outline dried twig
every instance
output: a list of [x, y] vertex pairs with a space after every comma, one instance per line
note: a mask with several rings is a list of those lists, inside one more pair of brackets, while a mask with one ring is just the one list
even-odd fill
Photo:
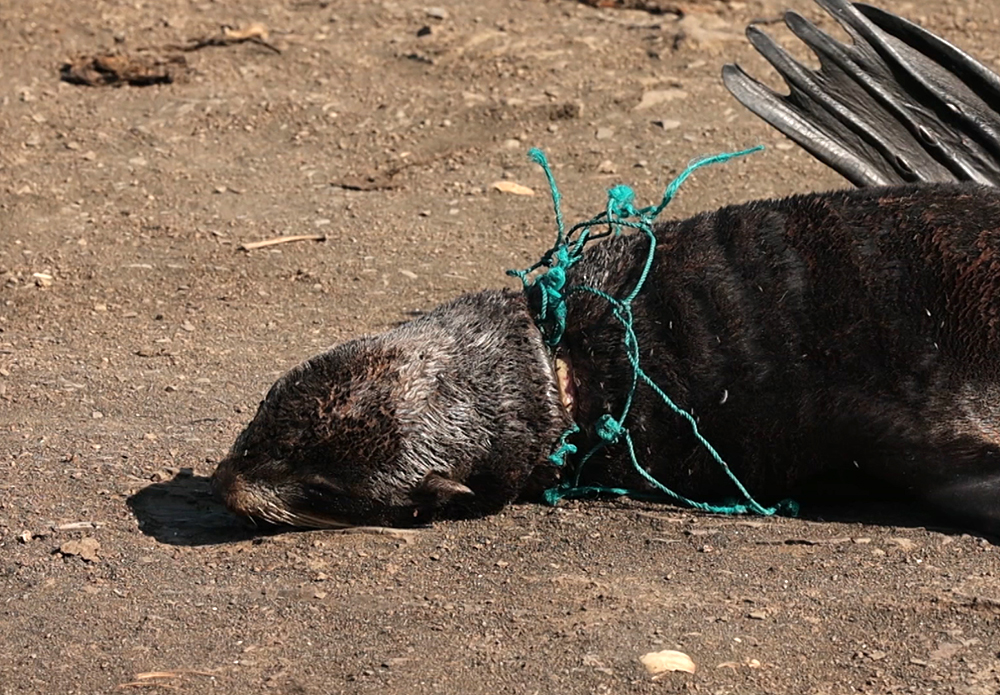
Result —
[[157, 84], [170, 84], [183, 75], [188, 68], [184, 56], [177, 53], [192, 52], [208, 46], [223, 47], [246, 42], [256, 43], [280, 55], [282, 51], [268, 41], [268, 29], [262, 23], [254, 23], [243, 29], [223, 26], [218, 34], [189, 40], [184, 44], [173, 44], [157, 47], [138, 48], [134, 53], [113, 52], [79, 56], [60, 66], [60, 78], [68, 83], [92, 86], [145, 86]]
[[173, 670], [146, 672], [136, 674], [135, 678], [140, 681], [153, 679], [181, 677], [191, 675], [195, 675], [209, 677], [215, 677], [218, 672], [210, 671], [204, 671], [193, 669], [171, 669]]
[[325, 241], [327, 236], [320, 234], [313, 234], [309, 235], [298, 235], [284, 236], [253, 242], [242, 243], [239, 247], [240, 250], [249, 251], [257, 249], [281, 244], [302, 241]]
[[166, 46], [166, 48], [188, 52], [196, 51], [206, 47], [223, 47], [246, 42], [256, 43], [280, 55], [282, 51], [274, 45], [268, 42], [268, 30], [262, 23], [254, 23], [244, 29], [237, 29], [230, 26], [222, 26], [220, 34], [191, 39], [187, 44]]
[[390, 536], [408, 543], [412, 542], [413, 537], [417, 535], [419, 531], [415, 529], [405, 529], [388, 527], [368, 526], [356, 526], [337, 529], [331, 529], [330, 532], [339, 535], [366, 534]]
[[61, 524], [53, 527], [53, 530], [60, 531], [91, 529], [98, 528], [104, 525], [104, 522], [82, 521], [74, 522]]
[[165, 679], [182, 678], [186, 676], [195, 676], [214, 677], [219, 674], [214, 671], [204, 671], [192, 669], [171, 669], [173, 670], [146, 672], [135, 674], [135, 680], [117, 685], [117, 689], [136, 688], [145, 688], [156, 687], [173, 690], [177, 690], [179, 686], [163, 682], [161, 679]]

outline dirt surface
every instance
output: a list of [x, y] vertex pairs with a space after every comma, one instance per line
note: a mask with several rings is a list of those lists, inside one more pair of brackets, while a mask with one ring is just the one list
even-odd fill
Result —
[[[926, 692], [983, 695], [1000, 691], [1000, 549], [990, 541], [942, 528], [906, 509], [807, 510], [807, 519], [727, 519], [634, 502], [576, 502], [553, 508], [521, 504], [496, 517], [394, 534], [311, 532], [258, 535], [229, 517], [208, 495], [207, 477], [274, 378], [301, 359], [358, 332], [381, 330], [460, 292], [507, 283], [503, 270], [530, 264], [552, 241], [554, 229], [542, 174], [524, 156], [528, 146], [542, 146], [554, 163], [571, 220], [600, 210], [609, 185], [630, 182], [647, 202], [694, 156], [764, 143], [766, 153], [696, 174], [668, 213], [676, 216], [748, 199], [845, 185], [741, 109], [721, 86], [720, 66], [729, 59], [765, 71], [741, 36], [747, 21], [776, 19], [786, 5], [817, 19], [822, 13], [805, 1], [681, 2], [685, 16], [590, 7], [570, 0], [483, 2], [207, 0], [40, 0], [0, 5], [0, 658], [0, 693], [201, 692], [337, 693], [847, 693]], [[918, 19], [995, 67], [1000, 63], [1000, 7], [992, 0], [884, 1], [882, 6]], [[59, 81], [61, 65], [110, 52], [159, 84], [90, 88]], [[699, 670], [651, 679], [638, 657], [667, 648], [690, 654]], [[241, 243], [294, 234], [323, 234], [325, 239], [240, 251]], [[491, 186], [502, 179], [535, 188], [534, 197], [503, 194]], [[258, 40], [216, 41], [198, 39], [253, 34]]]

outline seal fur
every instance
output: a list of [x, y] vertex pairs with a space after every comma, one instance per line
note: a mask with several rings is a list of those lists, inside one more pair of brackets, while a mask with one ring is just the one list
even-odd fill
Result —
[[232, 510], [268, 521], [305, 526], [330, 526], [350, 524], [402, 524], [428, 520], [431, 514], [489, 513], [497, 510], [530, 486], [533, 470], [570, 419], [561, 404], [553, 362], [535, 326], [525, 297], [509, 291], [487, 291], [459, 298], [382, 335], [357, 338], [302, 363], [277, 381], [214, 475], [215, 483]]
[[[749, 203], [658, 225], [656, 255], [649, 278], [633, 307], [644, 369], [677, 403], [696, 416], [700, 428], [754, 495], [765, 502], [794, 494], [818, 476], [858, 469], [878, 488], [893, 488], [980, 530], [1000, 531], [1000, 192], [969, 183], [831, 192]], [[561, 394], [552, 355], [534, 324], [531, 294], [488, 291], [462, 297], [390, 332], [345, 343], [298, 366], [277, 382], [215, 473], [215, 484], [233, 512], [295, 525], [406, 524], [443, 516], [485, 515], [520, 497], [531, 497], [560, 475], [546, 457], [573, 416], [584, 428], [576, 442], [585, 451], [594, 438], [592, 424], [602, 413], [620, 410], [632, 373], [621, 345], [622, 331], [604, 300], [584, 292], [569, 295], [567, 329], [559, 347], [572, 371], [573, 399]], [[660, 481], [693, 499], [720, 499], [732, 494], [731, 486], [682, 422], [651, 392], [639, 389], [628, 423], [640, 462]], [[621, 297], [636, 284], [648, 246], [644, 236], [598, 243], [568, 274], [568, 285], [587, 284]], [[619, 446], [610, 446], [589, 462], [582, 481], [642, 490], [647, 487]]]

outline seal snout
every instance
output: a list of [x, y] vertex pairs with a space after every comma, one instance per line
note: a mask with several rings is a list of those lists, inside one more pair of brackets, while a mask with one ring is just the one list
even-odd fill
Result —
[[211, 484], [214, 493], [226, 506], [232, 512], [240, 515], [249, 516], [254, 515], [254, 507], [253, 496], [249, 491], [243, 479], [233, 470], [232, 466], [228, 464], [228, 460], [223, 460], [212, 475]]
[[275, 494], [267, 494], [267, 489], [254, 483], [239, 472], [227, 456], [218, 466], [212, 477], [212, 486], [215, 493], [230, 511], [238, 515], [271, 521], [276, 516], [285, 516], [286, 512], [278, 512], [285, 505], [279, 504]]
[[215, 493], [230, 511], [238, 515], [269, 523], [311, 528], [339, 528], [353, 525], [329, 510], [316, 508], [308, 503], [308, 490], [316, 488], [294, 478], [286, 479], [279, 484], [269, 482], [268, 478], [243, 471], [227, 457], [218, 466], [212, 477], [212, 487]]

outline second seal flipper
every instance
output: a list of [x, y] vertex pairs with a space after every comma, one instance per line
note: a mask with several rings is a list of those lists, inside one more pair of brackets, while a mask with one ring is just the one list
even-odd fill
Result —
[[742, 104], [859, 187], [914, 182], [972, 181], [1000, 187], [1000, 77], [956, 47], [911, 22], [876, 7], [844, 0], [815, 0], [851, 35], [853, 45], [840, 43], [795, 12], [786, 12], [785, 23], [821, 60], [817, 71], [798, 63], [770, 37], [752, 24], [746, 34], [756, 49], [775, 67], [791, 91], [783, 96], [759, 82], [735, 64], [723, 67], [723, 82]]

